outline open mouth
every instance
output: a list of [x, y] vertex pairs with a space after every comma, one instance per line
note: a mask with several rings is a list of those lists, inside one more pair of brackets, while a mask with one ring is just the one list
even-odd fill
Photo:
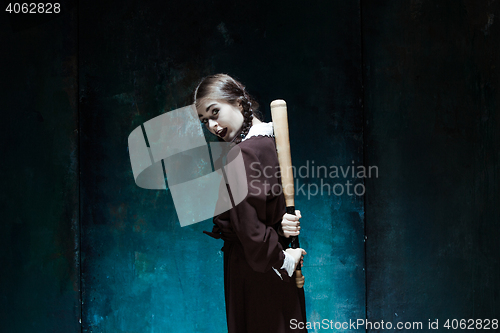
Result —
[[216, 132], [216, 136], [217, 135], [222, 138], [224, 138], [226, 136], [227, 132], [227, 128], [223, 128], [225, 129], [219, 130], [220, 131]]

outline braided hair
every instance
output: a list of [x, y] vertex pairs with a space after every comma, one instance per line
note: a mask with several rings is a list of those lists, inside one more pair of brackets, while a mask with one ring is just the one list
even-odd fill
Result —
[[236, 106], [241, 105], [244, 119], [241, 130], [238, 136], [233, 139], [233, 143], [237, 144], [241, 142], [248, 133], [252, 125], [252, 121], [254, 116], [259, 119], [262, 117], [258, 111], [259, 104], [255, 100], [246, 90], [245, 86], [227, 74], [216, 74], [203, 78], [196, 88], [194, 95], [194, 102], [196, 107], [199, 107], [199, 103], [201, 99], [206, 98], [222, 101]]

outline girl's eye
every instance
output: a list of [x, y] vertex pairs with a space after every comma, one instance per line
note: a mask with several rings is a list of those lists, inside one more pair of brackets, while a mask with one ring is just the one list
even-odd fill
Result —
[[218, 114], [219, 110], [220, 109], [213, 109], [213, 114], [216, 115]]
[[208, 119], [205, 119], [201, 120], [202, 125], [203, 124], [206, 124], [208, 121]]

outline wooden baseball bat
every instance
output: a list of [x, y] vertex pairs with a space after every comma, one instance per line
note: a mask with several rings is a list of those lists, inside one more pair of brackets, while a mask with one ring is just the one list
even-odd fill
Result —
[[[287, 108], [285, 100], [279, 100], [271, 101], [271, 111], [274, 131], [277, 151], [281, 174], [282, 187], [286, 204], [286, 212], [295, 216], [294, 195], [293, 170], [292, 168], [290, 147], [289, 138], [289, 132], [287, 116]], [[302, 277], [300, 260], [295, 271], [297, 287], [302, 288], [303, 284], [298, 282]], [[291, 248], [300, 248], [298, 236], [291, 236]]]

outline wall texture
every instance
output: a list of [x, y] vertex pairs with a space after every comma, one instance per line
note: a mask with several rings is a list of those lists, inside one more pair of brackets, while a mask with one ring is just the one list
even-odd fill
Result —
[[[80, 95], [82, 194], [82, 237], [83, 331], [88, 332], [222, 332], [226, 330], [222, 275], [221, 243], [201, 233], [211, 229], [211, 221], [180, 228], [170, 192], [145, 190], [137, 187], [133, 180], [127, 147], [128, 134], [143, 122], [170, 110], [192, 103], [190, 94], [202, 76], [212, 73], [225, 72], [240, 78], [261, 103], [266, 120], [270, 121], [269, 102], [280, 97], [288, 101], [291, 122], [293, 157], [295, 166], [362, 164], [361, 102], [361, 44], [358, 6], [356, 2], [312, 6], [305, 16], [301, 3], [259, 1], [246, 4], [225, 1], [210, 5], [199, 1], [188, 6], [175, 2], [109, 2], [105, 5], [80, 4]], [[310, 319], [336, 318], [346, 319], [365, 316], [363, 204], [362, 196], [308, 195], [303, 191], [298, 194], [296, 206], [302, 211], [304, 232], [301, 243], [309, 252], [304, 269], [306, 280], [306, 301]], [[322, 180], [312, 176], [301, 180], [304, 186], [321, 184]], [[337, 183], [337, 179], [324, 179], [329, 184]]]
[[498, 3], [482, 1], [416, 1], [406, 2], [379, 1], [362, 3], [365, 101], [365, 163], [379, 165], [380, 178], [367, 181], [366, 211], [367, 317], [375, 321], [422, 321], [427, 329], [428, 320], [438, 319], [441, 332], [447, 319], [491, 319], [500, 317], [499, 294], [500, 269], [499, 262], [499, 153], [500, 149], [499, 122], [499, 24], [493, 20], [500, 15]]
[[2, 332], [79, 332], [81, 319], [79, 259], [78, 146], [77, 79], [76, 8], [69, 3], [65, 4], [66, 13], [54, 16], [11, 14], [2, 11], [0, 22], [0, 71], [1, 111], [2, 117], [0, 135], [1, 157], [0, 168], [1, 180], [0, 203], [2, 216], [0, 227], [0, 261], [2, 269], [0, 275], [0, 319]]

